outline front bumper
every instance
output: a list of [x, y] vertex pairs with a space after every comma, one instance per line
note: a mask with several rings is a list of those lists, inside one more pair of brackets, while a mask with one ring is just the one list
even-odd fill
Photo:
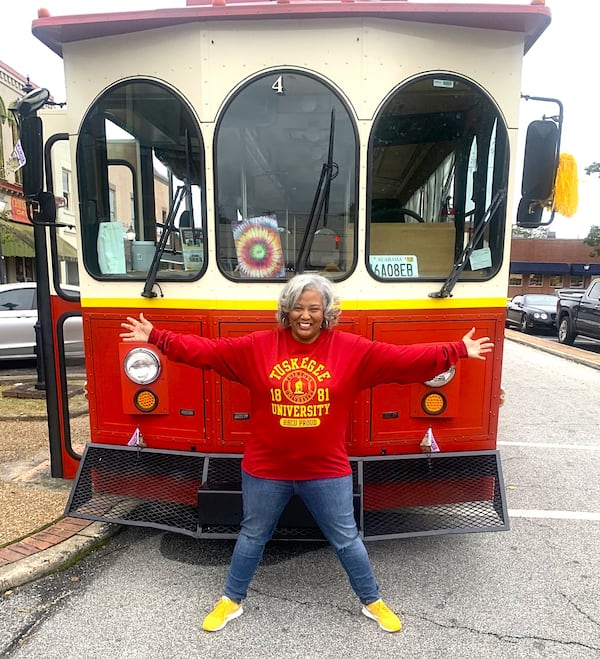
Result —
[[[87, 444], [66, 508], [66, 514], [81, 518], [168, 530], [200, 538], [235, 538], [239, 532], [242, 515], [240, 455], [190, 453], [155, 449]], [[371, 540], [435, 534], [508, 530], [509, 526], [505, 492], [498, 450], [472, 452], [385, 456], [352, 457], [356, 520], [361, 536]], [[281, 518], [273, 539], [322, 540], [321, 533], [301, 501], [293, 498]]]

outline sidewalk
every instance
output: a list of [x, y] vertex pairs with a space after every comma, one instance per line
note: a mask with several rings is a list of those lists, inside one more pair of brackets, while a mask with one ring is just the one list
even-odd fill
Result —
[[118, 525], [79, 519], [65, 516], [47, 528], [8, 546], [0, 550], [0, 594], [59, 570], [91, 550], [103, 544], [108, 538], [120, 529]]
[[[11, 432], [20, 445], [30, 442], [34, 452], [30, 454], [18, 453], [18, 460], [1, 465], [6, 479], [0, 482], [2, 506], [14, 506], [20, 509], [4, 530], [8, 529], [8, 544], [0, 548], [0, 594], [51, 573], [58, 571], [105, 542], [120, 529], [119, 525], [59, 516], [65, 504], [56, 505], [57, 500], [66, 499], [69, 482], [51, 478], [48, 454], [42, 448], [47, 445], [47, 427], [44, 400], [26, 407], [19, 405], [15, 407], [3, 406], [0, 418], [5, 434], [5, 448]], [[87, 402], [83, 396], [70, 397], [71, 429], [84, 442], [88, 435]], [[22, 373], [13, 374], [3, 372], [3, 381], [9, 385], [13, 384], [8, 400], [45, 398], [45, 393], [34, 390], [34, 382], [22, 382]], [[21, 516], [24, 523], [23, 530], [18, 532]], [[10, 510], [2, 512], [5, 520]], [[5, 454], [14, 457], [9, 449]]]
[[[19, 541], [0, 549], [0, 594], [63, 568], [91, 550], [105, 543], [109, 538], [120, 530], [120, 525], [98, 522], [93, 522], [70, 517], [63, 517], [47, 527]], [[600, 354], [585, 352], [574, 347], [551, 343], [541, 338], [506, 329], [505, 338], [573, 361], [600, 370]]]

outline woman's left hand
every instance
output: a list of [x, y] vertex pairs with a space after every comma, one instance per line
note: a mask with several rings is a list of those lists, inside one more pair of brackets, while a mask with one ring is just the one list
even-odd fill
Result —
[[465, 334], [462, 339], [467, 349], [468, 357], [482, 360], [486, 359], [484, 355], [492, 352], [494, 345], [490, 340], [489, 337], [483, 337], [479, 339], [472, 339], [475, 332], [474, 326], [470, 331]]

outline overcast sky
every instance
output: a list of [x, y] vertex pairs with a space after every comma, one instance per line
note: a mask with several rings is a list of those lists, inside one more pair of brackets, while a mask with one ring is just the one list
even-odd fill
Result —
[[[597, 84], [597, 52], [598, 26], [600, 22], [600, 2], [596, 0], [546, 0], [546, 5], [552, 9], [553, 22], [525, 57], [522, 92], [529, 95], [558, 98], [564, 105], [564, 121], [561, 151], [575, 155], [581, 180], [579, 210], [573, 218], [558, 217], [550, 228], [556, 231], [558, 237], [586, 237], [591, 224], [600, 225], [600, 211], [597, 199], [600, 194], [600, 179], [585, 177], [584, 168], [594, 161], [600, 162], [600, 139]], [[53, 16], [69, 14], [185, 6], [185, 0], [17, 0], [10, 3], [10, 17], [3, 26], [0, 44], [0, 60], [39, 85], [48, 87], [56, 101], [64, 99], [64, 85], [61, 60], [31, 35], [31, 22], [36, 18], [38, 7], [46, 7]], [[545, 113], [554, 114], [556, 106], [548, 106], [544, 109], [531, 102], [522, 101], [521, 126]], [[516, 4], [529, 4], [529, 0], [512, 0]], [[493, 0], [480, 0], [484, 4]]]

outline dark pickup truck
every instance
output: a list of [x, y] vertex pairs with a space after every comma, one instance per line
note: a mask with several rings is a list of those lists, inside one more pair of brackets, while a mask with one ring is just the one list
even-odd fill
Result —
[[556, 323], [558, 330], [558, 338], [560, 343], [571, 345], [578, 335], [600, 340], [600, 279], [595, 279], [586, 290], [578, 291], [572, 290], [557, 291], [558, 295]]

